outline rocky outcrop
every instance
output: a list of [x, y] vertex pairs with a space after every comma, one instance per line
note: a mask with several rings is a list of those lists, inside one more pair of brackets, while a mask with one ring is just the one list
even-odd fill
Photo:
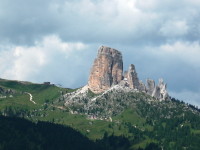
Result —
[[146, 86], [147, 90], [147, 94], [152, 95], [154, 91], [155, 87], [155, 81], [151, 79], [147, 79], [147, 88]]
[[126, 75], [127, 81], [129, 85], [130, 88], [135, 89], [139, 89], [139, 84], [140, 86], [139, 81], [139, 79], [138, 79], [135, 67], [133, 64], [131, 64], [128, 71]]
[[155, 86], [154, 90], [151, 96], [156, 98], [159, 99], [160, 97], [160, 87], [159, 86]]
[[165, 84], [162, 78], [160, 79], [159, 80], [159, 84], [158, 85], [160, 89], [160, 95], [159, 99], [165, 100], [166, 99], [169, 97], [167, 90], [167, 84]]
[[146, 93], [147, 92], [145, 84], [141, 81], [139, 81], [139, 91]]
[[89, 78], [88, 85], [90, 90], [95, 93], [100, 93], [104, 91], [109, 89], [112, 85], [116, 85], [117, 84], [122, 80], [123, 76], [123, 68], [122, 53], [117, 50], [105, 46], [101, 46], [98, 51], [98, 53], [97, 58], [96, 58], [92, 67], [91, 72]]
[[147, 79], [147, 94], [151, 95], [151, 96], [156, 98], [160, 100], [164, 100], [168, 98], [168, 94], [167, 89], [166, 91], [167, 86], [164, 82], [163, 79], [159, 79], [159, 81], [158, 85], [155, 86], [155, 81], [151, 79]]
[[139, 81], [135, 67], [132, 63], [128, 69], [129, 70], [124, 72], [124, 77], [123, 74], [123, 64], [122, 55], [118, 50], [104, 46], [101, 46], [98, 51], [98, 54], [96, 59], [95, 60], [91, 70], [90, 77], [89, 75], [88, 87], [92, 92], [97, 93], [101, 93], [111, 88], [112, 86], [117, 85], [121, 86], [125, 88], [127, 87], [130, 89], [134, 89], [134, 90], [146, 93], [151, 96], [161, 100], [165, 100], [168, 96], [167, 89], [166, 91], [167, 86], [166, 85], [163, 81], [163, 79], [160, 79], [158, 85], [155, 85], [155, 81], [151, 79], [147, 79], [147, 83], [146, 85], [141, 81]]

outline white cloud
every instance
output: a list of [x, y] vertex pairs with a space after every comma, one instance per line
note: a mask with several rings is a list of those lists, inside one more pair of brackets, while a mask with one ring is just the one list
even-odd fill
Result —
[[[100, 42], [104, 42], [124, 44], [128, 43], [131, 44], [152, 43], [158, 45], [163, 42], [168, 41], [172, 38], [179, 39], [199, 40], [199, 35], [197, 29], [199, 25], [199, 13], [200, 11], [198, 7], [199, 2], [194, 0], [191, 1], [187, 0], [181, 1], [165, 0], [161, 1], [157, 0], [109, 0], [111, 1], [103, 0], [86, 0], [66, 1], [62, 0], [42, 1], [36, 0], [30, 3], [24, 0], [21, 0], [21, 6], [10, 0], [3, 1], [0, 7], [0, 9], [3, 13], [0, 16], [0, 20], [4, 24], [0, 24], [1, 42], [7, 40], [16, 43], [32, 43], [39, 38], [52, 34], [56, 34], [63, 39], [69, 41], [78, 41], [90, 43]], [[196, 34], [194, 37], [194, 30]]]
[[[35, 46], [28, 47], [22, 46], [14, 46], [8, 50], [8, 49], [4, 51], [2, 50], [1, 49], [0, 58], [0, 62], [1, 64], [0, 69], [0, 73], [2, 78], [21, 80], [25, 80], [38, 81], [42, 82], [42, 80], [49, 79], [47, 77], [48, 75], [50, 80], [53, 75], [56, 76], [64, 76], [64, 75], [69, 79], [67, 76], [67, 71], [68, 67], [73, 64], [68, 64], [70, 59], [71, 62], [71, 57], [75, 58], [73, 55], [76, 53], [81, 53], [77, 56], [81, 59], [81, 55], [80, 55], [87, 47], [88, 46], [82, 43], [69, 43], [63, 42], [56, 36], [47, 36], [49, 37], [45, 37], [42, 41], [39, 41], [35, 42]], [[48, 70], [52, 70], [53, 74], [48, 74]], [[74, 60], [74, 67], [76, 64], [76, 60]], [[56, 71], [59, 74], [61, 75], [56, 75]], [[65, 70], [62, 75], [62, 70]], [[64, 65], [62, 66], [58, 66], [62, 64]], [[56, 64], [57, 65], [56, 68], [54, 68]]]
[[150, 53], [155, 57], [156, 57], [162, 60], [169, 60], [169, 65], [171, 64], [170, 61], [175, 63], [178, 62], [183, 62], [186, 64], [196, 68], [196, 69], [200, 68], [200, 58], [199, 60], [200, 52], [200, 45], [199, 41], [190, 42], [180, 41], [175, 41], [177, 42], [172, 42], [166, 43], [162, 45], [158, 46], [146, 46], [144, 49], [146, 50], [143, 52]]
[[179, 60], [179, 59], [191, 65], [192, 66], [200, 68], [200, 58], [199, 60], [200, 52], [200, 46], [199, 42], [184, 42], [178, 41], [172, 44], [165, 44], [161, 46], [160, 47], [160, 53], [162, 53], [162, 55], [172, 56]]
[[173, 37], [186, 35], [188, 32], [189, 27], [188, 26], [186, 22], [184, 21], [178, 20], [174, 20], [176, 21], [169, 21], [163, 25], [160, 29], [160, 33], [164, 36], [169, 37]]

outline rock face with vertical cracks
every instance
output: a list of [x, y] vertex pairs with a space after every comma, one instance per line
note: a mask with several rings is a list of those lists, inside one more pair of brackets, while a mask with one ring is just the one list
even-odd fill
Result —
[[159, 80], [158, 86], [155, 87], [158, 87], [154, 90], [153, 95], [155, 97], [161, 100], [163, 100], [167, 99], [169, 95], [168, 96], [167, 88], [167, 84], [165, 84], [162, 78], [160, 79]]
[[129, 84], [129, 87], [133, 89], [139, 89], [139, 84], [140, 86], [139, 81], [136, 71], [135, 66], [132, 64], [131, 64], [128, 71], [126, 75], [127, 80]]
[[125, 88], [128, 87], [129, 89], [133, 89], [135, 91], [143, 92], [156, 98], [156, 99], [163, 100], [167, 99], [169, 96], [167, 92], [167, 86], [161, 78], [158, 83], [160, 84], [156, 85], [154, 80], [150, 79], [147, 79], [147, 83], [146, 85], [141, 81], [139, 81], [137, 73], [134, 65], [132, 63], [130, 66], [128, 70], [124, 72], [124, 77], [123, 74], [123, 66], [122, 53], [117, 50], [109, 47], [103, 46], [101, 46], [98, 51], [98, 55], [93, 64], [89, 78], [88, 84], [87, 88], [88, 88], [93, 92], [97, 94], [97, 93], [101, 93], [105, 91], [110, 89], [111, 87], [115, 85], [119, 85]]
[[159, 81], [158, 85], [155, 85], [155, 81], [150, 79], [147, 79], [147, 94], [151, 95], [151, 96], [156, 98], [160, 100], [164, 100], [168, 98], [169, 96], [167, 90], [167, 86], [164, 82], [163, 79], [159, 79]]
[[97, 58], [96, 58], [92, 67], [91, 72], [89, 78], [88, 85], [90, 90], [95, 93], [99, 93], [104, 92], [104, 91], [109, 89], [112, 85], [117, 85], [123, 78], [123, 66], [122, 53], [117, 50], [109, 47], [103, 46], [101, 46], [98, 51], [98, 53]]
[[151, 79], [147, 79], [147, 94], [152, 95], [156, 86], [155, 85], [155, 81]]

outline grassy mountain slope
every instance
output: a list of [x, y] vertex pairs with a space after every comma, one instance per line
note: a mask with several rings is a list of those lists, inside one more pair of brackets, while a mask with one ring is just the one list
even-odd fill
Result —
[[[52, 85], [39, 84], [35, 84], [28, 82], [11, 81], [9, 80], [0, 79], [0, 88], [3, 89], [0, 93], [1, 96], [0, 101], [1, 104], [0, 107], [1, 110], [5, 108], [6, 107], [12, 106], [13, 107], [21, 107], [21, 108], [30, 110], [35, 109], [41, 108], [41, 106], [48, 102], [49, 103], [53, 102], [56, 99], [60, 97], [60, 95], [65, 93], [68, 91], [70, 91], [70, 89], [66, 89], [62, 88]], [[36, 103], [34, 106], [30, 99], [29, 101], [30, 97], [27, 93], [31, 93], [33, 97], [33, 101], [37, 102]], [[11, 91], [12, 92], [7, 92], [7, 91]]]
[[[130, 149], [145, 149], [158, 146], [158, 147], [171, 150], [178, 149], [184, 149], [197, 150], [200, 146], [200, 114], [198, 109], [191, 105], [189, 105], [174, 99], [161, 102], [143, 93], [133, 92], [129, 92], [125, 93], [121, 92], [109, 92], [104, 95], [97, 98], [94, 102], [90, 103], [89, 99], [98, 96], [89, 91], [86, 98], [82, 99], [80, 98], [74, 99], [73, 103], [67, 106], [64, 105], [63, 94], [72, 92], [74, 90], [57, 87], [53, 85], [36, 84], [25, 82], [12, 81], [0, 79], [1, 96], [4, 98], [0, 98], [0, 112], [6, 116], [17, 116], [26, 118], [35, 122], [42, 121], [46, 121], [69, 126], [79, 131], [84, 135], [93, 140], [102, 139], [99, 143], [103, 143], [105, 145], [111, 145], [113, 144], [112, 140], [119, 140], [119, 142], [128, 139]], [[94, 119], [88, 118], [92, 115], [96, 115], [100, 118], [107, 118], [106, 120]], [[31, 93], [36, 104], [34, 104], [29, 100], [30, 96], [26, 92]], [[123, 136], [124, 138], [115, 139], [116, 136]], [[71, 111], [75, 112], [73, 115]], [[152, 145], [153, 142], [156, 145]]]

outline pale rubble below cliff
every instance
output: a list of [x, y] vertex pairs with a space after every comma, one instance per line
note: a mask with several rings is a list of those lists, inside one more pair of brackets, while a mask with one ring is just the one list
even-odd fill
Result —
[[97, 94], [92, 94], [91, 91], [87, 85], [71, 93], [65, 94], [64, 97], [65, 102], [64, 104], [71, 114], [83, 114], [87, 115], [89, 119], [95, 119], [110, 120], [111, 117], [121, 113], [124, 110], [129, 107], [134, 107], [135, 103], [138, 101], [143, 100], [148, 102], [157, 101], [156, 99], [146, 94], [141, 92], [136, 89], [131, 88], [126, 85], [127, 81], [122, 80], [119, 84], [113, 86], [109, 89], [101, 93]]
[[[90, 109], [87, 107], [94, 106], [93, 104], [95, 103], [97, 99], [100, 99], [106, 95], [112, 93], [116, 94], [119, 93], [142, 93], [152, 96], [150, 97], [153, 97], [147, 100], [153, 101], [151, 100], [156, 100], [156, 99], [161, 101], [166, 100], [169, 98], [168, 94], [166, 90], [166, 84], [164, 84], [163, 79], [159, 79], [159, 84], [156, 86], [149, 86], [153, 89], [151, 89], [147, 88], [145, 84], [141, 81], [139, 83], [139, 89], [134, 88], [130, 87], [128, 82], [126, 78], [119, 83], [120, 84], [115, 85], [101, 93], [97, 94], [95, 94], [92, 96], [90, 96], [91, 91], [88, 85], [85, 86], [71, 93], [65, 94], [64, 96], [65, 102], [65, 106], [71, 106], [75, 104], [81, 104], [83, 100], [86, 101], [87, 101], [87, 105], [83, 106], [85, 107], [84, 110]], [[150, 94], [148, 93], [146, 89], [150, 90], [148, 91], [154, 91]], [[152, 82], [154, 80], [151, 80], [151, 84], [152, 83], [154, 83], [153, 85], [155, 85], [156, 82]], [[147, 79], [147, 81], [148, 83], [150, 79]], [[142, 88], [141, 90], [141, 86], [142, 84]]]

